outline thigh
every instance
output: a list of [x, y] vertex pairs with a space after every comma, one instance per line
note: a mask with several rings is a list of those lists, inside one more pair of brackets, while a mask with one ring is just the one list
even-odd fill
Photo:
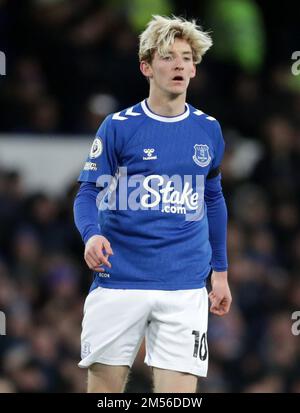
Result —
[[114, 366], [104, 365], [99, 363], [95, 363], [89, 367], [88, 372], [88, 387], [87, 389], [88, 393], [120, 393], [124, 392], [129, 371], [129, 366]]
[[206, 376], [208, 364], [207, 329], [208, 313], [208, 297], [206, 287], [202, 289], [175, 291], [171, 291], [159, 292], [157, 301], [151, 314], [151, 320], [146, 333], [146, 355], [145, 360], [146, 364], [156, 368], [189, 374], [193, 376]]
[[196, 393], [197, 383], [198, 377], [192, 374], [162, 369], [153, 367], [153, 373], [154, 393]]
[[86, 300], [84, 308], [84, 315], [82, 324], [81, 345], [82, 359], [78, 367], [87, 368], [95, 363], [113, 366], [127, 366], [131, 367], [144, 335], [147, 322], [148, 312], [148, 305], [142, 291], [132, 290], [124, 290], [110, 289], [100, 287], [90, 293]]

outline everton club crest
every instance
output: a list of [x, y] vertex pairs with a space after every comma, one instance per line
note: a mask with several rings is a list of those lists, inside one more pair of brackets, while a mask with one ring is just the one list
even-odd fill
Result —
[[211, 157], [209, 153], [209, 149], [208, 145], [204, 144], [198, 144], [194, 145], [195, 152], [193, 158], [194, 162], [201, 167], [205, 167], [208, 166], [211, 161]]

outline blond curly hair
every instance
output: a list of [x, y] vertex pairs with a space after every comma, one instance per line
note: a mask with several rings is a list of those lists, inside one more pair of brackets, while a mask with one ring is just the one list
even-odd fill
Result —
[[151, 63], [155, 51], [157, 51], [159, 55], [164, 56], [168, 53], [168, 49], [174, 42], [175, 38], [185, 39], [191, 47], [194, 63], [197, 64], [201, 62], [203, 56], [213, 43], [210, 35], [208, 32], [204, 32], [201, 27], [197, 25], [195, 20], [188, 21], [181, 17], [172, 16], [171, 18], [157, 15], [153, 15], [146, 28], [139, 37], [140, 41], [139, 46], [139, 60]]

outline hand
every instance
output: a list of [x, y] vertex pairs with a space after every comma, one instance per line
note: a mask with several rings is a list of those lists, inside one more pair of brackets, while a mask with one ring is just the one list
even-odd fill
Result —
[[[87, 242], [85, 247], [84, 258], [89, 268], [92, 270], [100, 272], [104, 272], [106, 270], [100, 266], [104, 265], [108, 267], [111, 268], [111, 264], [108, 260], [110, 255], [114, 255], [109, 242], [104, 236], [98, 235], [93, 235]], [[105, 255], [104, 251], [105, 249]]]
[[211, 303], [210, 312], [219, 316], [223, 316], [229, 312], [232, 300], [232, 298], [230, 290], [227, 279], [227, 271], [221, 272], [217, 272], [213, 271], [211, 278], [212, 290], [209, 294], [209, 298]]

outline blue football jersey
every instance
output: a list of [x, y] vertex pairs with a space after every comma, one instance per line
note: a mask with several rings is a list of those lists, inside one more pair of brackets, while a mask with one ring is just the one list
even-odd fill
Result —
[[212, 255], [204, 195], [206, 179], [209, 173], [220, 165], [224, 151], [224, 142], [219, 124], [214, 118], [186, 103], [184, 114], [173, 117], [160, 116], [152, 112], [145, 100], [132, 107], [108, 116], [103, 122], [98, 130], [88, 158], [78, 180], [82, 182], [93, 182], [100, 188], [104, 188], [99, 194], [97, 201], [101, 234], [108, 239], [114, 252], [110, 259], [112, 269], [105, 267], [105, 273], [96, 272], [92, 289], [99, 285], [110, 288], [175, 290], [199, 288], [203, 287], [211, 268], [210, 264]]

